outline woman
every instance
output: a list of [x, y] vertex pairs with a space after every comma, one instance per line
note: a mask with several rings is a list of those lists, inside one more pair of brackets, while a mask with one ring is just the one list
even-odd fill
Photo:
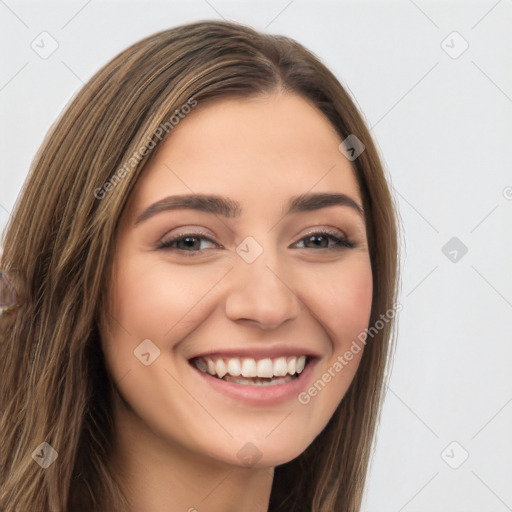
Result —
[[160, 32], [131, 46], [99, 71], [83, 88], [52, 129], [37, 156], [6, 233], [0, 267], [16, 292], [17, 303], [1, 315], [2, 406], [1, 435], [3, 440], [1, 509], [5, 511], [194, 511], [359, 511], [390, 357], [397, 274], [397, 237], [394, 207], [374, 143], [356, 107], [332, 73], [309, 52], [290, 38], [261, 34], [245, 26], [227, 22], [199, 22]]

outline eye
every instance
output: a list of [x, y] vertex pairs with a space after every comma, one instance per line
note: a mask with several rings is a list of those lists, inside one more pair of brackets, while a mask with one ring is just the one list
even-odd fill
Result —
[[[187, 256], [194, 256], [208, 249], [201, 246], [201, 242], [208, 242], [220, 248], [224, 247], [202, 233], [184, 233], [167, 240], [162, 241], [157, 245], [157, 249], [178, 251]], [[331, 250], [339, 250], [343, 248], [353, 248], [357, 245], [348, 240], [345, 236], [341, 236], [336, 232], [324, 229], [310, 232], [297, 243], [302, 243], [302, 248], [322, 249]], [[308, 246], [311, 241], [312, 246]]]
[[161, 249], [166, 249], [179, 251], [188, 256], [194, 256], [194, 253], [201, 252], [200, 247], [200, 242], [205, 241], [210, 242], [217, 246], [222, 247], [210, 238], [200, 233], [188, 233], [184, 234], [180, 234], [168, 240], [161, 241], [156, 248]]
[[[357, 245], [348, 240], [345, 236], [338, 235], [337, 232], [333, 232], [329, 230], [319, 230], [307, 234], [307, 235], [300, 240], [300, 242], [309, 241], [313, 243], [313, 247], [307, 247], [304, 243], [302, 248], [311, 248], [333, 250], [338, 250], [344, 248], [353, 248]], [[333, 245], [329, 246], [329, 241], [333, 241]], [[322, 242], [323, 241], [327, 241], [327, 246]]]

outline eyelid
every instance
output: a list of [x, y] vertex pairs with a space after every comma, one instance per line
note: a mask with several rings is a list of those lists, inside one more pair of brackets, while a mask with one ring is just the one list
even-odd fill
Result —
[[196, 227], [193, 225], [189, 225], [191, 226], [179, 227], [172, 231], [167, 233], [160, 239], [159, 243], [178, 239], [182, 237], [192, 236], [201, 237], [207, 239], [219, 245], [222, 245], [215, 241], [215, 235], [209, 230], [203, 231], [201, 227]]
[[305, 234], [301, 235], [300, 239], [315, 234], [320, 233], [331, 234], [334, 236], [342, 237], [348, 239], [348, 237], [344, 231], [338, 228], [327, 226], [320, 226], [313, 228], [309, 229]]

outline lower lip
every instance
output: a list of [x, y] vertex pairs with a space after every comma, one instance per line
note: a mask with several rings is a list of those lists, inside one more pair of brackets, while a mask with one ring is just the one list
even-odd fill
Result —
[[286, 383], [264, 386], [239, 384], [214, 377], [207, 373], [203, 372], [192, 365], [191, 366], [204, 380], [208, 384], [215, 390], [225, 395], [251, 405], [271, 405], [283, 403], [297, 397], [309, 384], [311, 374], [318, 359], [314, 358], [309, 362], [299, 376], [295, 379]]

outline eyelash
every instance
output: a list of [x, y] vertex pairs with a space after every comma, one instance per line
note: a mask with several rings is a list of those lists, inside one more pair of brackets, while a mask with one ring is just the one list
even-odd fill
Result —
[[[180, 234], [169, 240], [162, 241], [157, 245], [157, 249], [178, 251], [187, 256], [193, 257], [198, 253], [203, 252], [202, 250], [194, 251], [190, 251], [179, 249], [175, 249], [171, 246], [181, 240], [188, 238], [195, 238], [208, 241], [216, 244], [215, 241], [201, 233], [187, 233], [183, 234]], [[324, 250], [340, 250], [344, 248], [353, 248], [357, 245], [347, 240], [349, 238], [341, 237], [328, 230], [319, 230], [307, 234], [298, 241], [300, 242], [311, 237], [320, 235], [334, 241], [335, 245], [334, 247], [326, 248], [320, 248]]]

